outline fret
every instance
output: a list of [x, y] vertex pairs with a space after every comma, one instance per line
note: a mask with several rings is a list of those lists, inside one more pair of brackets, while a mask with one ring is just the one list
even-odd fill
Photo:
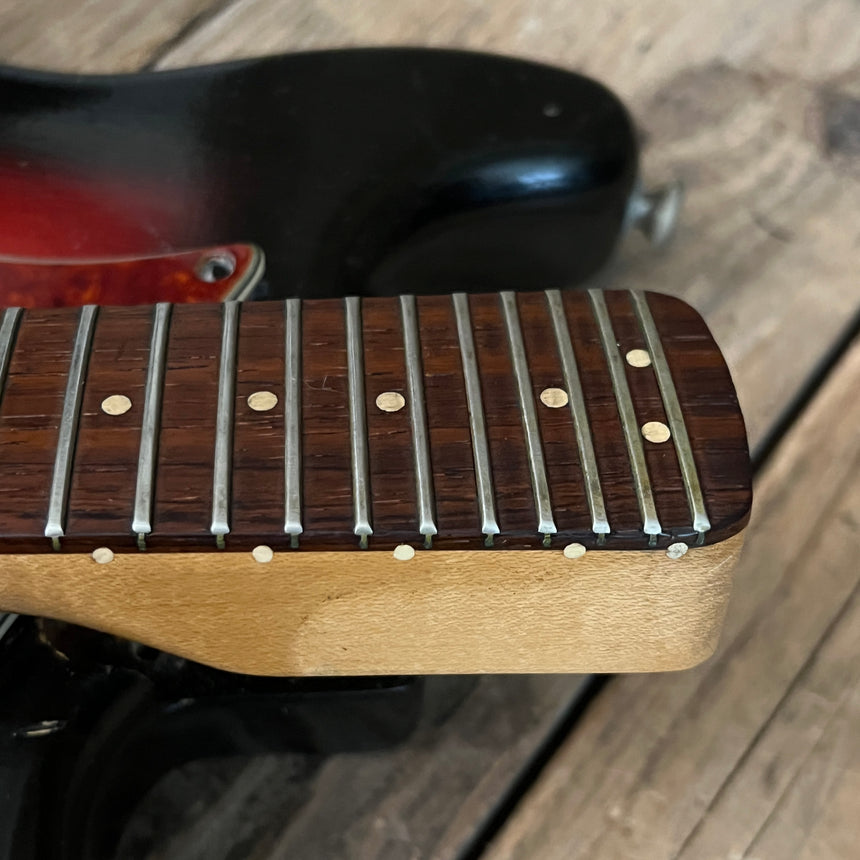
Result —
[[526, 355], [516, 303], [516, 293], [507, 291], [500, 294], [505, 326], [513, 367], [521, 415], [538, 524], [538, 532], [544, 536], [544, 543], [548, 545], [549, 537], [557, 531], [553, 518], [549, 488]]
[[[744, 432], [727, 369], [699, 316], [673, 298], [548, 291], [541, 293], [326, 300], [120, 309], [0, 313], [0, 415], [0, 481], [28, 502], [0, 505], [0, 553], [47, 538], [68, 553], [104, 545], [114, 550], [228, 549], [241, 552], [265, 544], [277, 553], [301, 542], [303, 551], [369, 548], [384, 552], [420, 536], [433, 549], [525, 549], [574, 542], [590, 548], [629, 548], [667, 546], [673, 541], [714, 543], [747, 515], [749, 494], [743, 480]], [[673, 439], [662, 446], [643, 440], [639, 424], [665, 421]], [[646, 346], [653, 367], [626, 367], [624, 355]], [[132, 404], [128, 412], [112, 412], [101, 404], [120, 394]], [[400, 395], [401, 410], [376, 405], [379, 394]], [[567, 400], [536, 396], [561, 387]]]
[[557, 290], [547, 290], [545, 293], [555, 336], [564, 381], [576, 434], [577, 447], [581, 464], [585, 490], [592, 520], [592, 530], [596, 535], [605, 537], [611, 531], [607, 516], [588, 414], [576, 359], [565, 314], [561, 293]]
[[298, 536], [302, 533], [301, 508], [301, 347], [302, 340], [301, 323], [301, 299], [287, 299], [284, 305], [285, 323], [285, 402], [284, 409], [285, 431], [284, 475], [285, 481], [284, 493], [285, 499], [284, 532], [291, 536], [291, 546], [298, 546]]
[[146, 536], [152, 532], [153, 486], [160, 424], [169, 327], [172, 307], [169, 303], [159, 303], [154, 309], [143, 409], [132, 524], [132, 531], [137, 537], [139, 549], [145, 549]]
[[630, 290], [630, 298], [650, 354], [670, 430], [683, 477], [684, 486], [693, 522], [693, 528], [699, 535], [699, 541], [703, 542], [705, 533], [711, 528], [706, 510], [700, 482], [685, 421], [674, 382], [665, 354], [660, 335], [644, 294]]
[[408, 406], [411, 426], [418, 516], [419, 534], [425, 537], [425, 545], [429, 548], [437, 531], [434, 514], [434, 493], [426, 416], [420, 341], [415, 296], [400, 296], [400, 307], [403, 332]]
[[485, 538], [487, 547], [492, 545], [494, 535], [501, 533], [496, 518], [495, 502], [486, 425], [480, 379], [467, 293], [455, 293], [452, 297], [456, 318], [457, 330], [467, 399], [474, 463], [476, 487], [481, 521], [481, 531]]
[[361, 299], [357, 297], [346, 297], [345, 303], [348, 380], [348, 395], [353, 506], [354, 534], [359, 537], [361, 548], [368, 548], [368, 537], [374, 533], [370, 521], [368, 446], [361, 316]]
[[216, 431], [214, 457], [211, 534], [216, 537], [218, 548], [225, 548], [224, 538], [230, 531], [229, 519], [234, 415], [235, 403], [236, 355], [240, 302], [230, 301], [224, 303], [219, 371], [219, 388], [216, 417]]
[[22, 308], [14, 307], [4, 311], [2, 322], [0, 326], [0, 399], [4, 390], [16, 334], [22, 311]]
[[48, 513], [44, 533], [50, 539], [55, 550], [60, 550], [60, 538], [64, 536], [64, 530], [70, 477], [79, 420], [84, 381], [98, 308], [93, 305], [86, 305], [80, 309], [78, 326], [73, 346], [61, 418], [48, 505]]
[[662, 530], [658, 518], [635, 411], [611, 320], [604, 296], [600, 290], [589, 290], [589, 297], [595, 319], [597, 323], [615, 397], [619, 416], [628, 452], [633, 480], [642, 519], [642, 527], [645, 534], [649, 536], [649, 544], [656, 545], [656, 537]]

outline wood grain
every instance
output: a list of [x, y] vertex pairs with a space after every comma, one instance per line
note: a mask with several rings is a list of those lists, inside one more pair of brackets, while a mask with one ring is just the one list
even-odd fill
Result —
[[[615, 857], [659, 858], [727, 856], [739, 844], [739, 856], [781, 857], [753, 849], [760, 830], [775, 848], [782, 844], [770, 815], [778, 815], [811, 832], [828, 810], [816, 804], [811, 817], [801, 824], [802, 789], [791, 787], [802, 776], [820, 733], [822, 745], [840, 743], [846, 755], [856, 755], [857, 738], [847, 745], [836, 722], [856, 684], [856, 666], [844, 662], [844, 628], [856, 608], [853, 601], [860, 579], [856, 562], [860, 533], [856, 513], [860, 498], [860, 439], [856, 431], [860, 410], [855, 393], [860, 382], [860, 346], [858, 342], [780, 449], [761, 480], [755, 512], [722, 643], [716, 657], [704, 667], [678, 676], [618, 678], [590, 709], [486, 855], [491, 860]], [[815, 720], [803, 686], [818, 683], [831, 685], [818, 704], [826, 714]], [[805, 707], [811, 735], [786, 739], [780, 732], [803, 732], [795, 707]], [[843, 818], [838, 839], [845, 839], [851, 822]], [[842, 791], [849, 791], [852, 777], [846, 772]], [[562, 803], [569, 812], [558, 816]]]
[[[79, 435], [81, 454], [74, 464], [64, 550], [88, 553], [98, 546], [134, 547], [131, 525], [152, 321], [151, 308], [105, 309], [97, 323]], [[173, 307], [168, 338], [151, 533], [146, 542], [152, 552], [189, 549], [216, 551], [210, 531], [222, 318], [221, 305], [190, 304]], [[262, 543], [280, 548], [290, 542], [283, 529], [285, 434], [284, 367], [284, 304], [278, 301], [245, 304], [240, 312], [233, 427], [228, 549], [242, 552]], [[750, 506], [749, 461], [744, 426], [727, 367], [701, 318], [679, 300], [654, 296], [657, 326], [665, 338], [712, 527], [703, 540], [715, 544], [744, 528]], [[335, 299], [311, 303], [304, 315], [306, 328], [302, 393], [305, 447], [302, 549], [360, 551], [353, 531], [350, 438], [342, 353], [325, 346], [333, 337], [345, 345], [343, 301]], [[420, 545], [412, 423], [408, 409], [390, 412], [375, 406], [380, 393], [405, 392], [407, 360], [398, 298], [370, 298], [362, 301], [364, 373], [373, 549], [390, 550], [404, 541]], [[522, 417], [523, 409], [513, 375], [510, 346], [498, 295], [475, 295], [470, 300], [500, 529], [495, 548], [535, 549], [542, 545]], [[484, 540], [475, 506], [476, 487], [463, 378], [451, 296], [419, 302], [419, 307], [446, 310], [447, 331], [435, 325], [419, 334], [421, 349], [434, 356], [420, 378], [428, 381], [441, 369], [443, 381], [458, 380], [425, 403], [431, 435], [445, 446], [431, 454], [431, 481], [445, 491], [445, 520], [433, 543], [439, 549], [482, 549]], [[602, 550], [592, 530], [571, 412], [542, 405], [540, 391], [564, 383], [546, 295], [519, 296], [526, 357], [532, 376], [528, 390], [538, 412], [558, 533], [551, 538], [556, 549], [574, 541]], [[612, 525], [605, 549], [641, 549], [647, 545], [605, 352], [586, 296], [569, 292], [563, 299], [583, 377], [586, 414], [592, 425], [599, 473]], [[655, 547], [697, 540], [674, 444], [645, 444], [649, 475], [662, 525]], [[18, 347], [35, 353], [13, 358], [10, 387], [0, 406], [0, 415], [17, 413], [37, 397], [43, 376], [63, 367], [73, 337], [34, 342], [25, 315]], [[39, 514], [44, 510], [54, 445], [49, 444], [29, 496], [23, 483], [8, 518], [0, 517], [0, 551], [48, 551]], [[628, 369], [637, 427], [666, 418], [653, 367]], [[607, 293], [619, 353], [644, 345], [629, 293]], [[131, 396], [133, 408], [120, 417], [104, 415], [101, 400], [121, 392]], [[278, 398], [272, 411], [257, 412], [248, 407], [247, 396], [262, 389]], [[0, 460], [19, 465], [17, 436], [6, 443], [0, 436]], [[445, 455], [448, 437], [459, 440], [450, 463]], [[54, 440], [33, 428], [40, 445]], [[28, 376], [18, 370], [27, 361], [35, 366]], [[77, 320], [78, 310], [67, 309], [67, 320]], [[320, 375], [327, 391], [316, 390]]]
[[602, 551], [571, 561], [559, 550], [511, 552], [429, 550], [401, 562], [388, 552], [281, 552], [268, 564], [257, 563], [250, 553], [118, 553], [108, 566], [80, 554], [8, 555], [0, 571], [0, 604], [11, 611], [56, 618], [106, 632], [229, 671], [263, 675], [360, 675], [513, 672], [640, 672], [687, 668], [711, 655], [719, 635], [742, 535], [738, 535], [718, 544], [692, 549], [680, 560], [659, 551]]
[[154, 60], [166, 44], [223, 5], [215, 0], [174, 0], [156, 5], [137, 1], [118, 4], [110, 0], [56, 3], [51, 0], [27, 0], [27, 2], [6, 2], [0, 10], [0, 55], [6, 63], [25, 67], [58, 70], [98, 72], [133, 71]]

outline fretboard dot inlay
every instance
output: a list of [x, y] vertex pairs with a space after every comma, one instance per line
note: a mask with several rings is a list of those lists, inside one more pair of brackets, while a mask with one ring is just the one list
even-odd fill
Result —
[[648, 422], [642, 426], [641, 431], [643, 437], [650, 442], [658, 444], [668, 441], [671, 437], [670, 429], [664, 423], [657, 421]]
[[101, 406], [102, 411], [107, 414], [113, 416], [125, 414], [131, 409], [132, 401], [125, 395], [116, 394], [107, 397], [102, 401]]
[[270, 391], [259, 391], [253, 393], [247, 398], [247, 402], [250, 409], [257, 412], [264, 412], [272, 410], [278, 404], [278, 399], [277, 395]]
[[272, 561], [274, 557], [274, 553], [270, 546], [264, 545], [258, 545], [252, 551], [252, 556], [257, 563], [268, 563]]
[[407, 561], [413, 559], [415, 555], [415, 551], [414, 548], [406, 544], [401, 544], [396, 547], [393, 552], [393, 556], [396, 560], [403, 561]]
[[114, 552], [107, 547], [99, 547], [92, 552], [92, 557], [95, 562], [99, 564], [106, 564], [111, 562], [114, 560], [115, 556]]
[[667, 548], [666, 553], [667, 557], [671, 559], [679, 559], [687, 553], [689, 548], [687, 544], [682, 542], [677, 542], [672, 544]]
[[568, 405], [569, 399], [567, 392], [559, 388], [551, 387], [543, 390], [540, 395], [541, 402], [546, 406], [552, 408], [561, 408]]
[[378, 395], [375, 401], [376, 405], [381, 411], [391, 413], [399, 411], [406, 405], [406, 401], [402, 394], [398, 392], [388, 391]]
[[586, 548], [583, 544], [574, 542], [569, 544], [564, 547], [563, 552], [564, 557], [572, 560], [580, 558], [586, 554]]
[[632, 349], [626, 353], [625, 357], [628, 364], [633, 367], [640, 368], [644, 368], [650, 366], [652, 362], [650, 354], [645, 349]]

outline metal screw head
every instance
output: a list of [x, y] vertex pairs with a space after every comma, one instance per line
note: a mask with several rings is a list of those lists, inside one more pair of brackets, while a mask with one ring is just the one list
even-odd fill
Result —
[[220, 251], [213, 253], [207, 254], [200, 259], [195, 268], [195, 273], [200, 280], [210, 283], [222, 280], [230, 276], [235, 272], [237, 263], [235, 257], [229, 251]]

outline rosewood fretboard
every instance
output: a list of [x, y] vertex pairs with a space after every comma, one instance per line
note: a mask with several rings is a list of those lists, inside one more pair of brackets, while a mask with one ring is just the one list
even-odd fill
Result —
[[0, 551], [90, 551], [99, 546], [168, 550], [212, 548], [387, 549], [402, 543], [438, 547], [536, 547], [577, 542], [589, 547], [638, 548], [720, 541], [744, 527], [750, 504], [748, 452], [743, 422], [727, 368], [702, 319], [681, 301], [656, 294], [548, 291], [544, 294], [379, 298], [117, 308], [5, 311], [0, 330]]

